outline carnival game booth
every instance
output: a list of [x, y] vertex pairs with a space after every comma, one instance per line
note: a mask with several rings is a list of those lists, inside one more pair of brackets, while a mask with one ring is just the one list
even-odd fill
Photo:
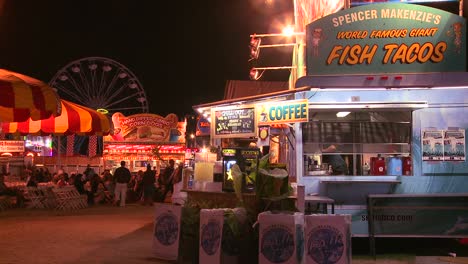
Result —
[[[2, 132], [9, 137], [23, 141], [22, 145], [26, 150], [24, 155], [31, 153], [33, 159], [28, 163], [30, 165], [47, 167], [51, 171], [56, 171], [60, 168], [69, 173], [82, 170], [88, 163], [95, 168], [100, 173], [101, 163], [101, 158], [97, 156], [97, 143], [98, 137], [109, 134], [111, 127], [109, 119], [105, 115], [94, 110], [65, 100], [59, 100], [61, 112], [59, 116], [51, 116], [47, 118], [39, 120], [28, 119], [20, 122], [2, 122], [0, 127]], [[84, 135], [89, 136], [89, 157], [79, 157], [74, 155], [74, 145], [73, 143], [75, 135]], [[62, 151], [62, 140], [66, 139], [66, 151]], [[57, 144], [53, 144], [53, 137], [57, 137]]]
[[129, 116], [125, 116], [121, 113], [114, 113], [112, 119], [114, 126], [114, 131], [108, 136], [104, 137], [104, 143], [103, 158], [105, 162], [105, 168], [113, 171], [120, 166], [120, 161], [127, 161], [127, 166], [132, 172], [136, 172], [140, 170], [146, 170], [147, 164], [150, 164], [159, 174], [160, 170], [165, 168], [169, 159], [173, 159], [177, 164], [184, 164], [185, 156], [185, 130], [186, 122], [179, 122], [176, 114], [170, 114], [165, 117], [153, 114], [138, 114]]
[[[307, 98], [309, 105], [309, 121], [295, 125], [297, 143], [296, 154], [298, 182], [305, 185], [305, 194], [316, 193], [334, 198], [336, 214], [352, 214], [352, 236], [411, 237], [466, 237], [468, 233], [466, 228], [468, 191], [468, 165], [466, 161], [466, 142], [465, 131], [468, 126], [467, 114], [468, 76], [466, 69], [466, 24], [464, 18], [441, 10], [417, 5], [384, 3], [360, 6], [341, 11], [315, 21], [307, 26], [307, 76], [297, 79], [296, 89], [310, 89], [295, 94], [297, 100]], [[336, 159], [340, 159], [347, 169], [335, 173]]]

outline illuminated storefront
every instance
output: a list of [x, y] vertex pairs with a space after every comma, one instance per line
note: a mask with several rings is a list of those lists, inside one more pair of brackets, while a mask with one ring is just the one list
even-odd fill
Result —
[[114, 127], [114, 131], [108, 136], [104, 136], [103, 160], [104, 159], [104, 168], [113, 170], [120, 166], [120, 161], [127, 161], [127, 167], [132, 171], [145, 170], [148, 163], [159, 172], [166, 164], [169, 159], [173, 159], [178, 163], [183, 164], [185, 160], [186, 149], [185, 144], [185, 132], [186, 122], [179, 122], [178, 117], [174, 114], [170, 114], [165, 117], [153, 114], [139, 114], [126, 117], [120, 113], [115, 113], [112, 117]]

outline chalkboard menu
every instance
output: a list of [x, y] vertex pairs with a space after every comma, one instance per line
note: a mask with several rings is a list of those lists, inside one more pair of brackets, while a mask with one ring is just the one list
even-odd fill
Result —
[[254, 106], [250, 107], [241, 108], [219, 109], [213, 109], [211, 116], [212, 122], [211, 129], [211, 133], [212, 137], [217, 138], [251, 137], [256, 136], [256, 129], [257, 125], [256, 121], [255, 108]]

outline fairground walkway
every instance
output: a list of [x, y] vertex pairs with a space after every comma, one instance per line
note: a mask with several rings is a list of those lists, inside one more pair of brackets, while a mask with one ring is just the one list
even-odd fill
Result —
[[[153, 207], [129, 204], [124, 208], [100, 205], [71, 212], [57, 212], [52, 210], [30, 209], [9, 209], [0, 213], [0, 264], [33, 263], [63, 263], [67, 264], [88, 263], [118, 264], [123, 263], [141, 264], [146, 263], [172, 263], [154, 258], [152, 250]], [[406, 250], [404, 254], [393, 252], [399, 250], [390, 250], [384, 253], [378, 250], [377, 261], [366, 254], [367, 241], [356, 241], [356, 251], [353, 244], [353, 263], [357, 264], [378, 263], [392, 264], [415, 263], [419, 264], [456, 263], [468, 263], [466, 248], [453, 248], [458, 254], [456, 258], [446, 255], [450, 249], [445, 247], [434, 249], [430, 245], [426, 256], [418, 256]], [[390, 248], [399, 248], [403, 246], [400, 242], [392, 242], [393, 245], [384, 245], [381, 241], [378, 245]], [[258, 256], [252, 256], [253, 260]], [[412, 245], [417, 249], [417, 245]]]

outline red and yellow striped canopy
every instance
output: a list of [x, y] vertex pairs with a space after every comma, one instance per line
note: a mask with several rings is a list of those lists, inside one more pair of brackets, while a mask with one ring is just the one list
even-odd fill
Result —
[[43, 120], [33, 121], [32, 119], [22, 122], [3, 122], [1, 125], [2, 130], [1, 132], [5, 134], [12, 133], [19, 133], [23, 135], [31, 134], [32, 135], [66, 135], [70, 134], [87, 135], [105, 135], [109, 134], [111, 127], [110, 120], [103, 114], [91, 109], [65, 100], [61, 100], [62, 114], [56, 117], [53, 116]]
[[61, 111], [61, 106], [59, 97], [53, 88], [41, 81], [22, 74], [9, 71], [4, 69], [0, 69], [0, 121], [7, 122], [21, 122], [29, 119], [38, 120], [59, 115]]

